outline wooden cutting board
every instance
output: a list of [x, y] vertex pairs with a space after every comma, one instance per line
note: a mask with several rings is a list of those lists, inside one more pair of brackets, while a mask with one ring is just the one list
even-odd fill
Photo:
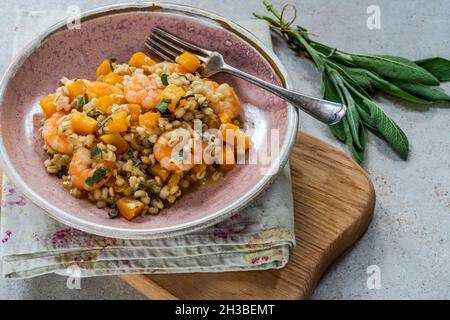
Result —
[[372, 219], [375, 202], [375, 192], [370, 179], [360, 166], [344, 153], [330, 145], [304, 133], [298, 133], [297, 140], [291, 158], [291, 166], [295, 213], [295, 225], [297, 246], [292, 250], [288, 265], [280, 270], [244, 272], [152, 275], [125, 275], [120, 277], [150, 299], [306, 299], [310, 297], [323, 273], [333, 261], [361, 237]]

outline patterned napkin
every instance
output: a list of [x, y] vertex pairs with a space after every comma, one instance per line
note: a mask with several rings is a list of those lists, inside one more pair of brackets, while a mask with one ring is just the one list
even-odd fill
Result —
[[[28, 200], [11, 184], [5, 175], [3, 179], [3, 197], [0, 224], [1, 257], [3, 277], [12, 278], [25, 278], [51, 273], [66, 275], [69, 266], [78, 265], [81, 277], [133, 273], [173, 273], [241, 271], [281, 268], [288, 262], [290, 248], [295, 245], [292, 191], [288, 165], [268, 190], [248, 207], [237, 215], [217, 225], [188, 235], [160, 240], [134, 241], [105, 238], [85, 233], [66, 226], [47, 216], [43, 211]], [[49, 26], [68, 15], [62, 11], [29, 11], [19, 10], [18, 15], [14, 48], [15, 52]], [[271, 46], [269, 27], [262, 21], [247, 21], [240, 23]]]

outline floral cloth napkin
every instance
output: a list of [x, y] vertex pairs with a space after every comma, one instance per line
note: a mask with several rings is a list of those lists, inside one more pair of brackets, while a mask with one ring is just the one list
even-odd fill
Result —
[[[112, 239], [92, 235], [66, 226], [47, 216], [43, 211], [28, 200], [11, 184], [5, 175], [3, 179], [3, 195], [0, 224], [1, 257], [3, 276], [9, 278], [25, 278], [51, 273], [66, 275], [69, 266], [77, 265], [82, 277], [131, 273], [174, 273], [239, 271], [258, 270], [284, 267], [288, 260], [290, 248], [295, 245], [293, 206], [289, 168], [287, 166], [269, 189], [250, 206], [235, 216], [215, 226], [187, 235], [160, 240], [136, 241]], [[18, 15], [14, 48], [15, 52], [47, 27], [66, 16], [64, 11], [29, 11], [19, 10]], [[247, 21], [241, 23], [269, 45], [271, 45], [269, 27], [262, 21]]]

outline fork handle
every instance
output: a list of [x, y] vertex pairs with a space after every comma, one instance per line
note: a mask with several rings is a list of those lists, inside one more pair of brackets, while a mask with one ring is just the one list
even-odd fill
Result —
[[332, 102], [315, 98], [293, 91], [272, 84], [247, 73], [241, 71], [229, 65], [223, 65], [222, 71], [236, 76], [248, 81], [269, 91], [287, 101], [295, 107], [300, 109], [307, 113], [318, 120], [326, 124], [331, 125], [335, 124], [341, 121], [345, 115], [346, 111], [346, 107], [345, 105]]

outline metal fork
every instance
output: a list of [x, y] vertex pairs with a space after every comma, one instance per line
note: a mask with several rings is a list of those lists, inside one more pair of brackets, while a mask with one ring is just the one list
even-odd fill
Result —
[[275, 85], [239, 70], [225, 63], [223, 57], [220, 53], [211, 51], [201, 48], [178, 37], [161, 28], [157, 27], [152, 30], [152, 32], [145, 42], [146, 47], [162, 58], [168, 61], [174, 62], [176, 57], [186, 51], [197, 55], [201, 62], [203, 63], [199, 70], [202, 77], [209, 77], [218, 73], [223, 72], [231, 74], [246, 80], [265, 89], [287, 101], [295, 107], [304, 111], [325, 124], [331, 125], [340, 122], [345, 115], [346, 109], [345, 105], [340, 104], [315, 98], [290, 90]]

